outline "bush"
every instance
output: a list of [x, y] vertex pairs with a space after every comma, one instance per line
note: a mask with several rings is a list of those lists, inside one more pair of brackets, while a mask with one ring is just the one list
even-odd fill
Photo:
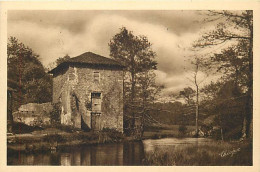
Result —
[[19, 134], [30, 133], [34, 131], [43, 130], [43, 128], [38, 126], [29, 126], [23, 123], [19, 122], [13, 122], [12, 129], [14, 134]]
[[178, 131], [179, 129], [179, 134], [185, 135], [187, 130], [187, 127], [184, 125], [180, 125]]
[[61, 107], [60, 103], [54, 103], [53, 105], [53, 109], [50, 114], [51, 119], [51, 123], [54, 127], [55, 126], [59, 125], [61, 120], [60, 116], [61, 112]]
[[50, 134], [52, 135], [47, 135], [43, 137], [43, 141], [50, 142], [48, 143], [53, 142], [62, 142], [66, 139], [62, 138], [64, 137], [58, 134]]
[[123, 139], [124, 136], [123, 133], [120, 132], [115, 129], [105, 128], [103, 128], [102, 131], [104, 133], [113, 140], [119, 140]]

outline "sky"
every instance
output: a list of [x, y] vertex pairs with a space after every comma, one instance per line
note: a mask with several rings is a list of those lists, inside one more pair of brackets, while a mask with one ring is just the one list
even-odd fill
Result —
[[[188, 58], [192, 58], [194, 54], [190, 49], [193, 42], [200, 38], [202, 33], [214, 27], [211, 25], [200, 22], [204, 16], [198, 11], [165, 11], [134, 11], [130, 10], [120, 11], [92, 11], [88, 10], [84, 11], [75, 11], [71, 10], [61, 11], [36, 10], [32, 11], [8, 11], [8, 37], [13, 36], [17, 38], [26, 45], [30, 47], [35, 53], [40, 55], [40, 60], [45, 67], [51, 67], [57, 58], [67, 55], [73, 57], [89, 51], [109, 58], [109, 48], [108, 44], [110, 40], [115, 34], [119, 33], [121, 27], [125, 27], [136, 35], [145, 35], [152, 44], [152, 49], [157, 53], [156, 60], [158, 63], [158, 70], [155, 71], [156, 75], [156, 83], [166, 86], [162, 93], [165, 96], [177, 93], [185, 87], [192, 85], [188, 79], [192, 70], [193, 66], [189, 64]], [[202, 78], [205, 75], [201, 73]]]

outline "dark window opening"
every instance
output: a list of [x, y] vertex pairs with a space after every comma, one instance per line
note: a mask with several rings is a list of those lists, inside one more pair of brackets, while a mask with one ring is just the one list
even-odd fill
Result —
[[91, 93], [91, 99], [92, 105], [91, 106], [92, 112], [101, 112], [101, 93]]

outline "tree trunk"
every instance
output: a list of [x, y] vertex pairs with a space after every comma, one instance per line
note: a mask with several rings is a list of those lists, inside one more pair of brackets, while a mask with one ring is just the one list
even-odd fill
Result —
[[248, 108], [248, 112], [245, 113], [248, 114], [247, 123], [247, 136], [248, 138], [252, 138], [253, 134], [253, 27], [254, 26], [250, 27], [250, 38], [249, 53], [249, 69], [250, 75], [249, 73], [250, 78], [249, 79], [249, 87], [248, 94], [249, 92]]
[[194, 78], [194, 82], [196, 87], [196, 136], [198, 136], [198, 131], [199, 131], [198, 127], [198, 123], [199, 109], [199, 86], [197, 82], [197, 73], [198, 75], [199, 66], [198, 59], [196, 62], [196, 69]]
[[134, 108], [135, 102], [134, 104], [135, 94], [135, 74], [134, 67], [135, 69], [134, 62], [134, 56], [132, 56], [131, 59], [132, 68], [131, 71], [131, 79], [132, 79], [131, 83], [132, 81], [131, 86], [131, 106], [130, 104], [131, 108], [131, 113], [132, 117], [131, 124], [131, 131], [132, 135], [135, 135], [135, 112], [133, 106]]
[[198, 85], [196, 85], [196, 134], [198, 137], [198, 120], [199, 112], [199, 108], [198, 95], [199, 97], [198, 89]]
[[241, 140], [245, 139], [247, 134], [246, 133], [246, 123], [247, 125], [246, 115], [243, 120], [242, 134], [240, 140]]
[[250, 33], [249, 46], [248, 56], [249, 60], [249, 73], [248, 92], [248, 97], [245, 110], [245, 115], [243, 123], [242, 137], [240, 138], [242, 139], [246, 137], [252, 139], [253, 133], [253, 94], [253, 25], [251, 22], [250, 17], [247, 21], [249, 28]]

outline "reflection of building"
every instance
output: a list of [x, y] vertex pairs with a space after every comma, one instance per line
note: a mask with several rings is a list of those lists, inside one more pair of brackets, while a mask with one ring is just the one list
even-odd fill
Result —
[[70, 166], [71, 164], [71, 155], [68, 153], [62, 153], [60, 159], [60, 164], [63, 166]]
[[145, 152], [143, 151], [145, 150], [142, 142], [123, 142], [125, 143], [102, 144], [98, 145], [76, 146], [78, 147], [72, 146], [71, 148], [63, 149], [57, 152], [51, 153], [44, 151], [33, 154], [29, 154], [24, 152], [19, 153], [18, 151], [13, 154], [8, 154], [8, 165], [55, 165], [70, 166], [79, 165], [83, 166], [96, 165], [101, 165], [105, 166], [110, 165], [142, 165], [144, 157]]
[[78, 148], [70, 150], [69, 153], [61, 153], [60, 156], [60, 165], [64, 166], [79, 165], [83, 166], [96, 165], [141, 165], [144, 158], [144, 150], [142, 142], [126, 142], [124, 143], [115, 144], [107, 145], [99, 145], [83, 147]]
[[116, 61], [90, 52], [88, 52], [68, 60], [58, 65], [58, 66], [49, 72], [53, 74], [53, 103], [61, 103], [61, 123], [63, 124], [72, 126], [76, 128], [98, 130], [105, 128], [112, 128], [122, 132], [123, 130], [123, 66]]

